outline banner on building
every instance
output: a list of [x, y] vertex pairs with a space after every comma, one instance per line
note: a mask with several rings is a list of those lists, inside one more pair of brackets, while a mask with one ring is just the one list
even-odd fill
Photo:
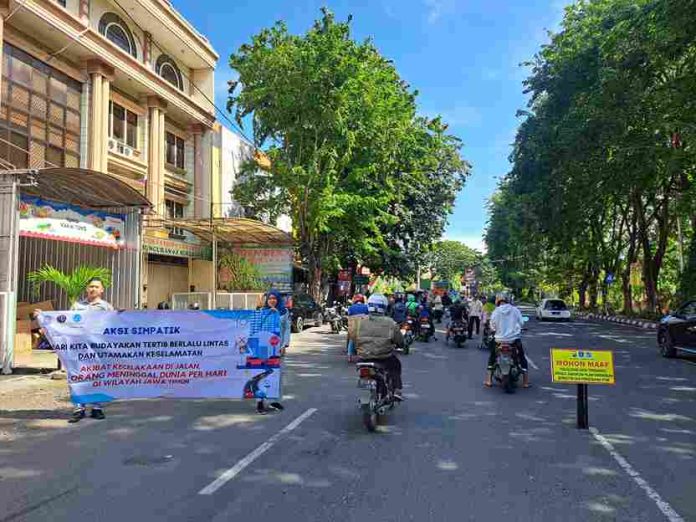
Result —
[[259, 271], [261, 280], [268, 286], [288, 291], [292, 288], [292, 272], [293, 250], [292, 248], [243, 247], [245, 248], [235, 248], [234, 252], [247, 260]]
[[117, 249], [125, 247], [125, 220], [123, 215], [101, 212], [32, 197], [23, 196], [20, 203], [20, 236], [58, 240], [90, 245], [109, 247]]
[[106, 402], [118, 399], [153, 398], [279, 398], [281, 394], [280, 319], [277, 312], [268, 310], [254, 311], [168, 311], [85, 312], [69, 311], [42, 313], [40, 321], [50, 342], [66, 370], [72, 400], [76, 403]]

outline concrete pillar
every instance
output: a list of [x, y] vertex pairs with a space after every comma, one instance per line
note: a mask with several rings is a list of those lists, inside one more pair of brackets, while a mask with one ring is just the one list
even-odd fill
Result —
[[153, 68], [152, 53], [152, 48], [153, 44], [152, 37], [151, 33], [147, 32], [144, 32], [143, 49], [143, 62], [147, 67], [151, 69]]
[[9, 14], [9, 4], [10, 0], [0, 0], [0, 100], [2, 100], [2, 74], [3, 54], [3, 47], [2, 43], [4, 40], [4, 21], [5, 17]]
[[101, 126], [101, 138], [102, 142], [105, 146], [103, 150], [101, 165], [100, 171], [104, 172], [108, 172], [108, 150], [109, 128], [109, 119], [110, 83], [109, 77], [102, 77], [102, 100], [101, 111], [102, 117]]
[[89, 127], [88, 138], [89, 144], [88, 167], [93, 170], [104, 172], [108, 172], [108, 136], [109, 114], [110, 85], [114, 72], [113, 68], [98, 60], [87, 62], [87, 70], [90, 74], [91, 90], [91, 97], [89, 105]]
[[89, 114], [90, 121], [89, 134], [89, 169], [97, 171], [101, 171], [103, 154], [102, 149], [101, 135], [102, 129], [102, 99], [103, 93], [102, 82], [103, 76], [97, 73], [90, 74], [91, 84], [91, 96]]
[[194, 139], [194, 217], [198, 219], [202, 218], [209, 217], [210, 205], [209, 180], [206, 175], [203, 145], [203, 126], [199, 124], [194, 124], [191, 129]]
[[89, 26], [90, 1], [91, 0], [79, 0], [79, 18], [83, 25]]
[[165, 101], [155, 95], [147, 98], [149, 113], [148, 165], [147, 192], [147, 196], [150, 200], [156, 213], [163, 217], [165, 208], [164, 199], [164, 186], [165, 172], [164, 167], [165, 161], [165, 147], [164, 116], [167, 105]]

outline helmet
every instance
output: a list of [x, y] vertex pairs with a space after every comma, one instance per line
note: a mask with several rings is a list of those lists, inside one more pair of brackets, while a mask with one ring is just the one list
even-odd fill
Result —
[[361, 294], [355, 294], [352, 300], [353, 304], [358, 303], [365, 303], [365, 297]]
[[408, 294], [407, 299], [408, 302], [414, 302], [416, 299], [414, 295], [412, 294]]
[[508, 294], [504, 292], [501, 292], [497, 294], [495, 300], [496, 306], [503, 302], [508, 303], [509, 303], [509, 298]]
[[386, 311], [388, 304], [387, 298], [381, 294], [374, 294], [368, 298], [367, 304], [370, 313], [382, 315], [386, 314]]

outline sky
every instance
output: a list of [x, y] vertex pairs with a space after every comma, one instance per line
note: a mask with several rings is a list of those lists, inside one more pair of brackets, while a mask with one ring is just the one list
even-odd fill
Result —
[[530, 71], [520, 63], [530, 60], [548, 38], [548, 31], [558, 29], [567, 0], [174, 0], [173, 4], [196, 28], [208, 38], [220, 56], [216, 77], [216, 105], [224, 111], [226, 100], [227, 81], [234, 76], [228, 64], [228, 57], [255, 34], [279, 20], [284, 20], [292, 33], [303, 34], [320, 15], [320, 8], [327, 5], [341, 21], [351, 14], [353, 34], [356, 39], [372, 38], [382, 54], [393, 61], [401, 76], [420, 93], [418, 103], [420, 112], [432, 116], [440, 114], [449, 125], [449, 130], [463, 141], [462, 155], [472, 166], [472, 171], [457, 199], [444, 238], [458, 240], [480, 250], [485, 249], [483, 239], [487, 218], [487, 203], [499, 180], [509, 169], [508, 157], [519, 121], [515, 113], [527, 106], [522, 83]]

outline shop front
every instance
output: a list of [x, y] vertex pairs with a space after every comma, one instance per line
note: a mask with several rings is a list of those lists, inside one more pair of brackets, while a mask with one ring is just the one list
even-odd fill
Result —
[[[200, 252], [207, 255], [189, 259], [189, 291], [192, 295], [188, 301], [200, 299], [205, 300], [205, 306], [212, 308], [237, 308], [239, 303], [244, 303], [243, 307], [256, 306], [258, 297], [268, 288], [276, 288], [284, 292], [292, 291], [293, 259], [293, 241], [290, 235], [274, 226], [250, 219], [238, 218], [214, 218], [210, 219], [168, 219], [161, 222], [161, 226], [171, 229], [178, 229], [194, 236], [204, 245], [209, 246]], [[227, 252], [231, 252], [251, 265], [260, 280], [261, 288], [242, 288], [230, 283], [230, 268], [220, 265], [221, 255]], [[167, 283], [166, 278], [171, 276], [162, 275], [162, 289], [169, 283], [169, 289], [173, 288], [174, 282]], [[148, 282], [148, 302], [153, 303], [150, 292], [152, 283]], [[177, 273], [183, 278], [183, 269]], [[158, 290], [160, 296], [165, 294], [163, 290]]]
[[162, 233], [156, 230], [148, 230], [143, 239], [144, 265], [147, 269], [143, 271], [143, 302], [149, 309], [156, 308], [159, 303], [166, 302], [171, 305], [173, 295], [191, 292], [209, 292], [212, 285], [210, 273], [212, 269], [211, 250], [209, 244], [192, 238], [188, 240], [179, 240], [163, 237]]
[[31, 335], [32, 325], [28, 313], [39, 303], [41, 308], [58, 310], [70, 308], [67, 296], [54, 284], [44, 284], [39, 287], [32, 286], [27, 279], [28, 274], [48, 265], [68, 275], [79, 266], [103, 268], [110, 272], [112, 281], [104, 296], [115, 308], [131, 309], [140, 307], [138, 288], [142, 213], [149, 208], [149, 201], [133, 188], [107, 174], [74, 168], [53, 168], [55, 169], [0, 171], [0, 343], [3, 373], [10, 373], [13, 367], [34, 365], [32, 360], [40, 355], [36, 351], [36, 336]]

